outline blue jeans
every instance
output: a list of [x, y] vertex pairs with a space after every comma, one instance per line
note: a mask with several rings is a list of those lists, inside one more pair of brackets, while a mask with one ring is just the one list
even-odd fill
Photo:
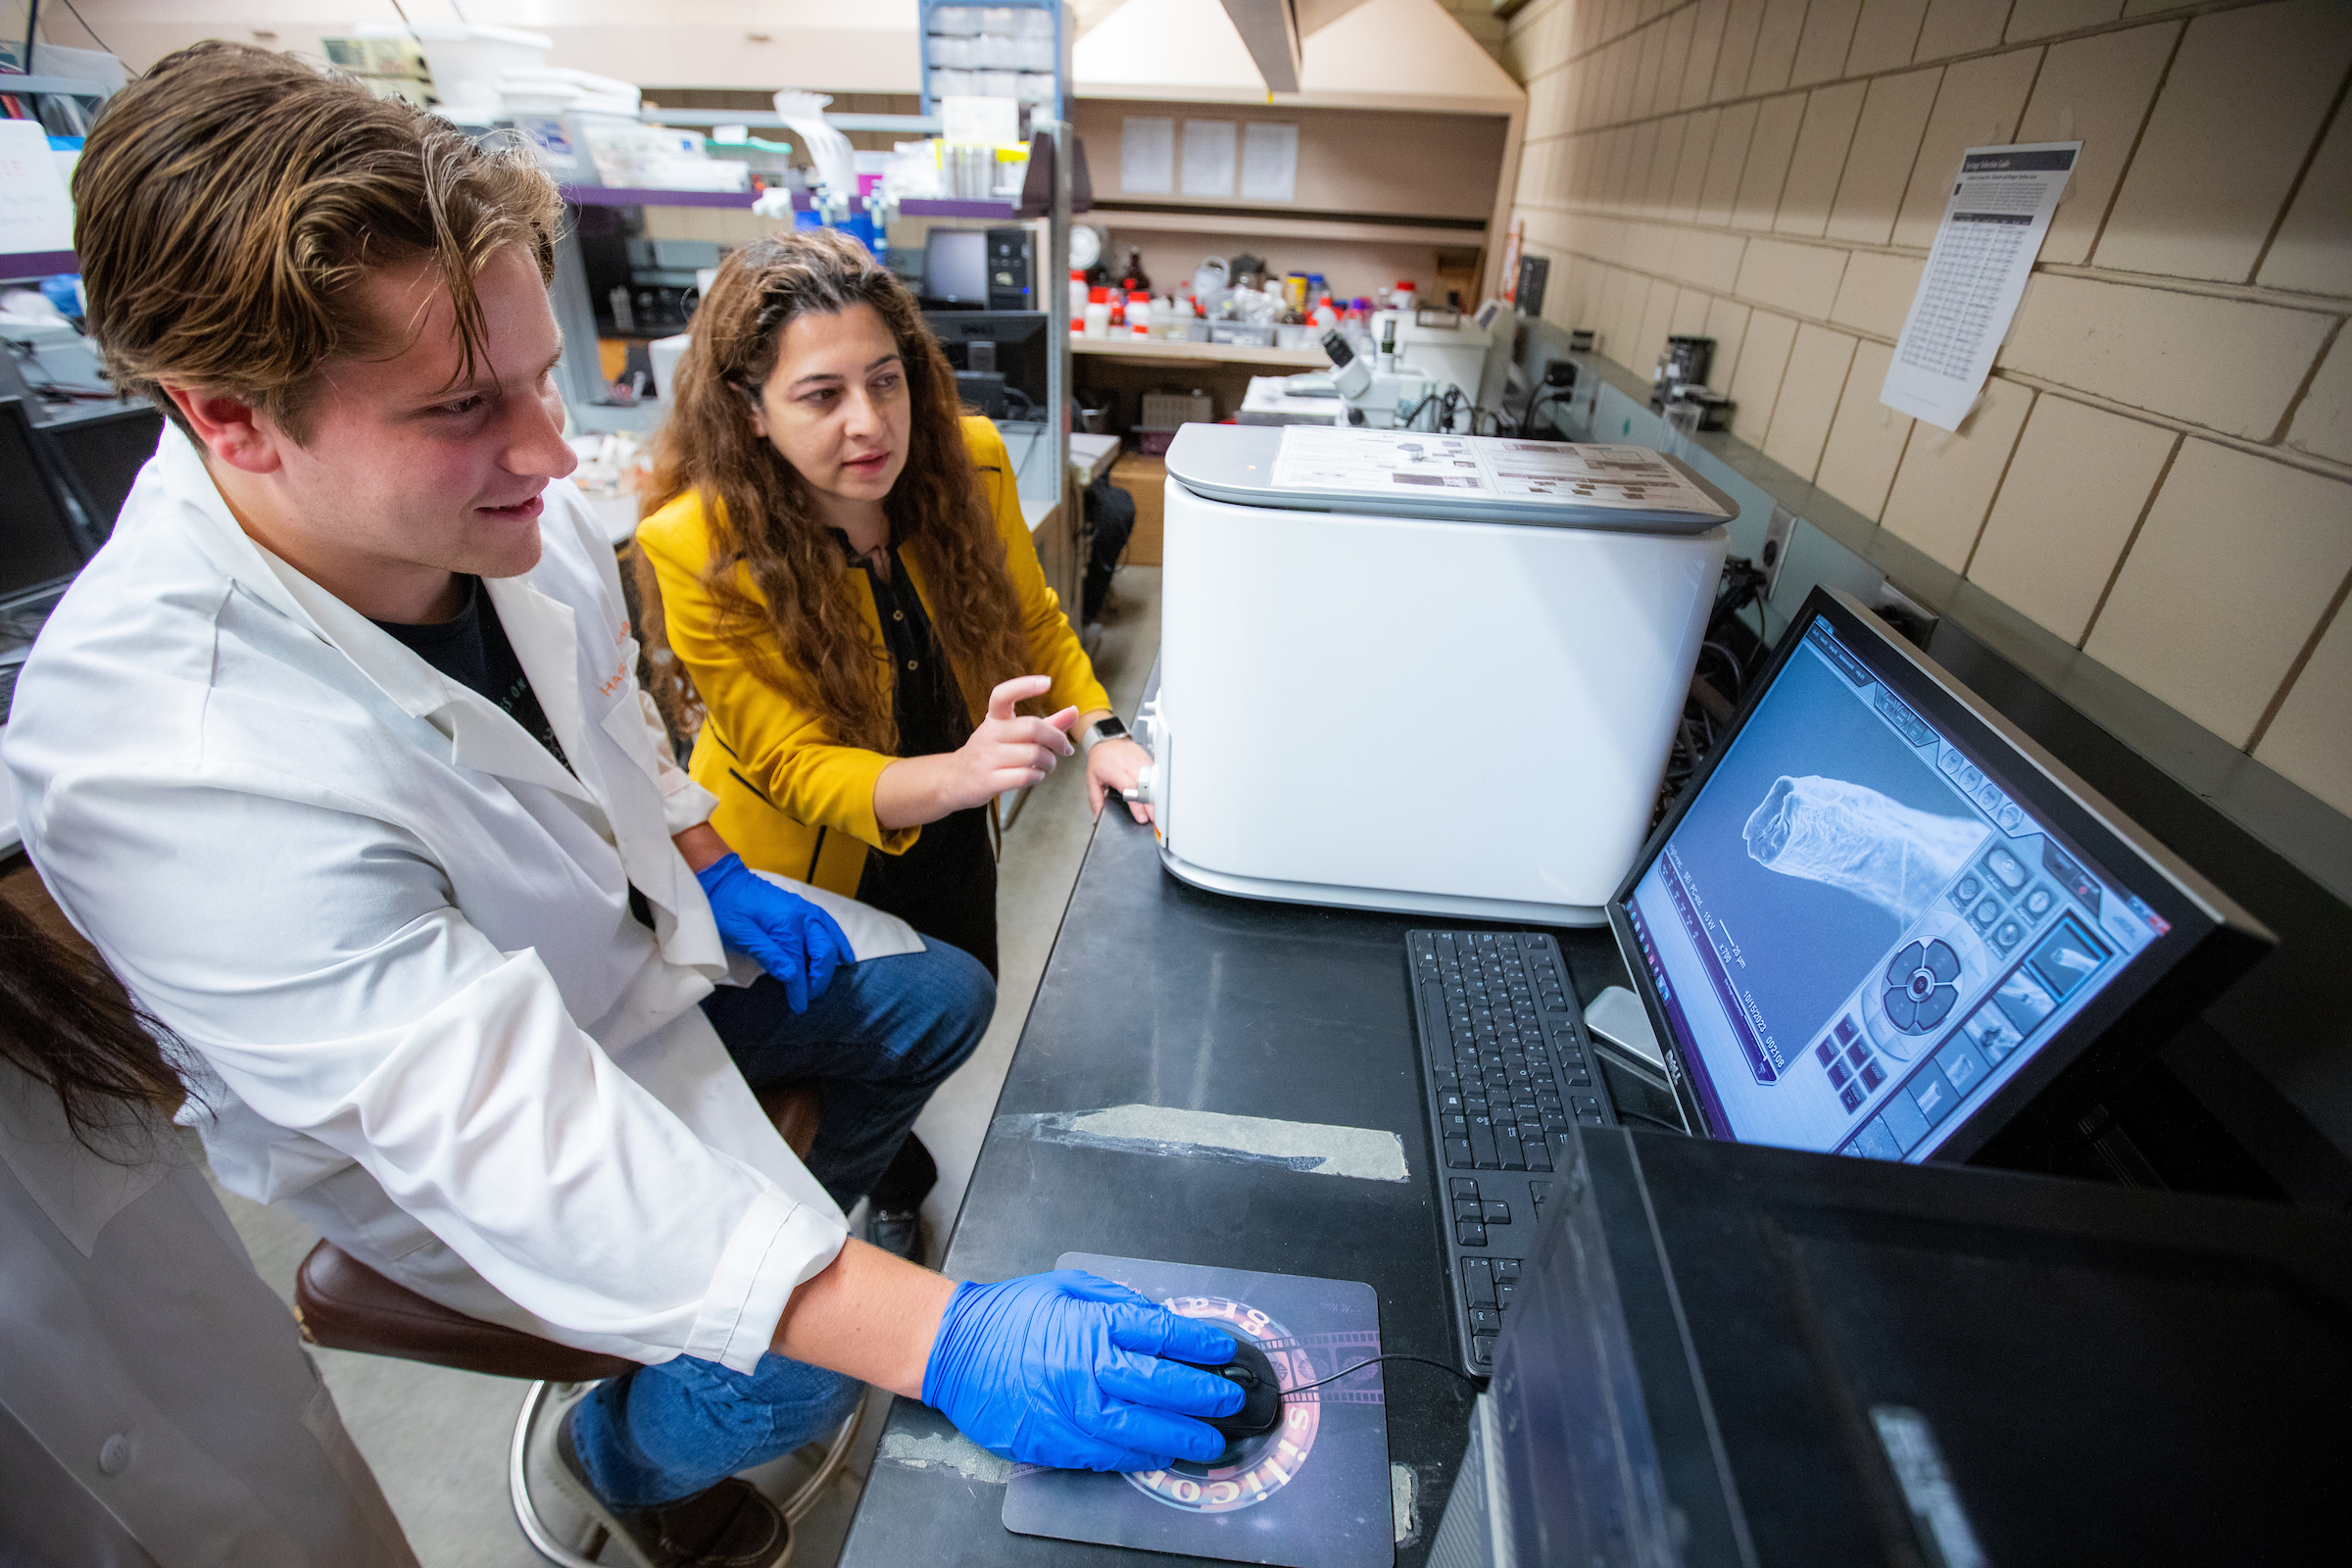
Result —
[[[722, 987], [702, 1005], [752, 1088], [798, 1081], [818, 1082], [824, 1107], [807, 1166], [845, 1211], [865, 1194], [890, 1161], [931, 1092], [975, 1050], [994, 1012], [995, 985], [977, 961], [946, 944], [927, 942], [923, 953], [868, 960], [840, 971], [803, 1015], [790, 1012], [781, 984], [766, 976], [749, 988]], [[572, 1440], [592, 1484], [610, 1505], [635, 1509], [681, 1498], [798, 1447], [844, 1420], [862, 1392], [856, 1380], [769, 1352], [748, 1376], [700, 1358], [681, 1356], [601, 1384], [575, 1409]]]

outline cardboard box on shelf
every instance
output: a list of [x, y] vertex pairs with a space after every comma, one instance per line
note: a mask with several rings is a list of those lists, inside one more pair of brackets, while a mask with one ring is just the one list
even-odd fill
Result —
[[1162, 563], [1163, 541], [1165, 463], [1162, 458], [1124, 452], [1115, 463], [1110, 473], [1111, 483], [1127, 491], [1135, 501], [1137, 515], [1135, 528], [1123, 560], [1129, 565], [1158, 567]]

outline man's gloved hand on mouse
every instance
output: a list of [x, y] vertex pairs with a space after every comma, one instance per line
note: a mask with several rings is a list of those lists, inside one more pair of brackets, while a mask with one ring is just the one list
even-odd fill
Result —
[[810, 1000], [823, 994], [836, 968], [857, 962], [850, 941], [832, 915], [816, 905], [768, 882], [750, 870], [732, 852], [696, 873], [723, 941], [758, 959], [765, 970], [783, 984], [792, 1012], [805, 1012]]
[[1196, 1417], [1229, 1415], [1244, 1403], [1243, 1390], [1223, 1378], [1161, 1356], [1218, 1366], [1232, 1358], [1235, 1341], [1217, 1328], [1162, 1309], [1131, 1290], [1084, 1271], [1063, 1270], [990, 1284], [960, 1283], [943, 1314], [923, 1379], [922, 1400], [943, 1412], [965, 1436], [1002, 1458], [1055, 1467], [1123, 1471], [1160, 1469], [1173, 1459], [1213, 1460], [1225, 1447], [1224, 1438]]

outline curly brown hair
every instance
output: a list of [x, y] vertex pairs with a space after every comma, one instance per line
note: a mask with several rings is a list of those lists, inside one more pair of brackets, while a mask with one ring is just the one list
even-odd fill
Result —
[[[647, 515], [691, 491], [699, 494], [711, 545], [705, 576], [728, 646], [760, 679], [818, 716], [836, 743], [891, 755], [898, 746], [886, 648], [864, 621], [842, 550], [812, 507], [808, 484], [753, 425], [758, 390], [775, 368], [780, 332], [796, 318], [870, 306], [891, 331], [905, 368], [910, 405], [907, 462], [884, 504], [891, 544], [918, 556], [932, 593], [925, 605], [972, 718], [979, 720], [994, 685], [1022, 673], [1029, 662], [1001, 535], [963, 440], [954, 372], [908, 292], [855, 240], [818, 228], [759, 240], [728, 255], [695, 314], [689, 344], [672, 377], [671, 410], [655, 444]], [[675, 721], [696, 705], [687, 670], [664, 647], [654, 649], [657, 699]], [[637, 572], [649, 647], [660, 638], [659, 586], [640, 553]]]

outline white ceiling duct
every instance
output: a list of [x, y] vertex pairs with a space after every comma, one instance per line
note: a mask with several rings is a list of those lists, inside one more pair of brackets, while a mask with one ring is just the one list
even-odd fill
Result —
[[1254, 61], [1266, 88], [1278, 92], [1298, 91], [1299, 86], [1300, 51], [1299, 25], [1292, 0], [1221, 0], [1225, 10]]

